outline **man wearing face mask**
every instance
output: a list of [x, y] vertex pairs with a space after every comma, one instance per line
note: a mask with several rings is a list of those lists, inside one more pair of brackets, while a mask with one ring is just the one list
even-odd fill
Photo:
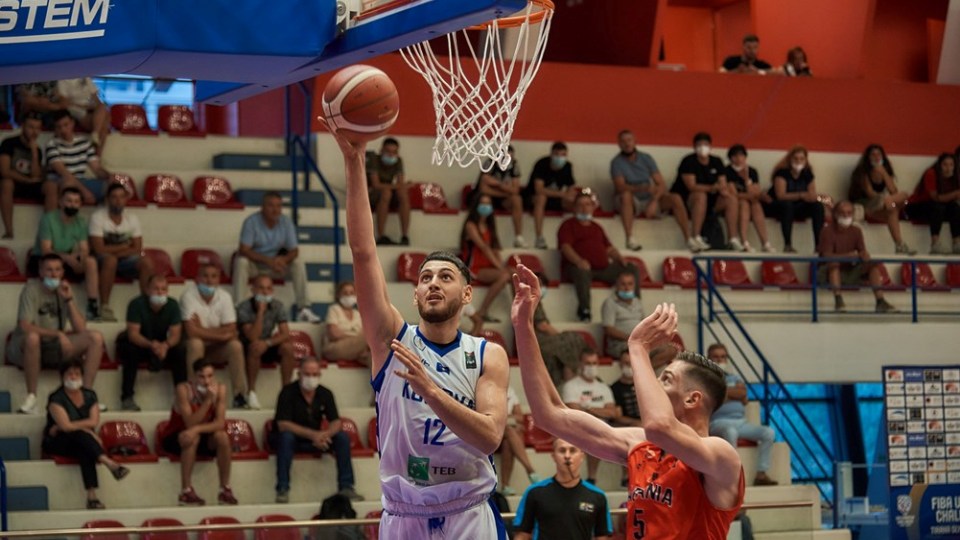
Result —
[[[379, 154], [374, 154], [369, 165], [368, 181], [370, 193], [370, 202], [375, 211], [377, 230], [377, 245], [392, 245], [396, 243], [386, 235], [386, 223], [389, 211], [395, 206], [398, 211], [402, 235], [398, 245], [410, 245], [408, 234], [410, 219], [410, 203], [408, 191], [408, 184], [405, 179], [403, 161], [399, 154], [399, 143], [396, 139], [389, 137], [384, 139]], [[395, 199], [397, 204], [392, 204]]]
[[559, 212], [566, 212], [572, 209], [576, 195], [575, 182], [572, 172], [572, 165], [568, 160], [568, 152], [566, 144], [562, 142], [556, 142], [552, 145], [550, 155], [542, 158], [537, 161], [531, 173], [529, 182], [524, 189], [525, 206], [532, 209], [535, 223], [536, 242], [535, 247], [539, 249], [546, 249], [547, 245], [543, 235], [543, 222], [546, 211]]
[[248, 389], [247, 400], [248, 408], [260, 410], [261, 405], [255, 392], [256, 382], [261, 362], [280, 363], [282, 384], [287, 384], [292, 378], [295, 360], [289, 329], [287, 311], [282, 302], [273, 297], [273, 281], [270, 276], [261, 274], [252, 281], [252, 297], [237, 305], [237, 322], [240, 326], [240, 338], [245, 350]]
[[[277, 451], [277, 470], [276, 503], [288, 503], [290, 498], [290, 470], [295, 452], [333, 452], [336, 457], [338, 492], [354, 501], [364, 500], [354, 489], [354, 475], [351, 458], [349, 437], [342, 431], [337, 408], [332, 392], [320, 384], [321, 365], [315, 357], [307, 357], [301, 360], [298, 380], [285, 385], [278, 396], [273, 430], [269, 435], [270, 446]], [[324, 420], [328, 426], [323, 427]]]
[[627, 338], [634, 327], [642, 321], [645, 316], [640, 298], [636, 293], [637, 289], [633, 272], [624, 270], [617, 278], [613, 294], [604, 301], [601, 311], [605, 338], [605, 349], [606, 355], [615, 358], [619, 358], [623, 352], [627, 350]]
[[171, 370], [174, 385], [187, 381], [186, 352], [182, 337], [182, 327], [180, 306], [176, 300], [168, 297], [168, 283], [163, 275], [154, 275], [149, 278], [143, 294], [130, 301], [126, 315], [126, 330], [117, 337], [117, 355], [122, 363], [122, 410], [139, 412], [140, 408], [134, 400], [134, 386], [138, 368], [141, 362], [146, 362], [149, 370], [155, 372], [165, 366]]
[[138, 279], [141, 291], [145, 289], [147, 280], [153, 273], [151, 258], [141, 257], [142, 245], [142, 233], [138, 217], [124, 211], [129, 194], [121, 183], [113, 183], [107, 188], [106, 207], [98, 209], [91, 216], [89, 230], [89, 239], [92, 250], [97, 258], [100, 269], [100, 285], [101, 319], [108, 322], [117, 321], [109, 304], [110, 295], [116, 278]]
[[880, 288], [882, 279], [878, 265], [870, 261], [870, 255], [866, 249], [862, 231], [853, 224], [853, 205], [848, 201], [841, 201], [834, 210], [835, 223], [824, 227], [820, 234], [818, 249], [820, 257], [851, 257], [858, 258], [859, 262], [833, 262], [821, 263], [817, 279], [821, 283], [828, 281], [833, 291], [835, 300], [835, 312], [846, 312], [846, 306], [840, 291], [842, 285], [860, 285], [865, 281], [869, 282], [875, 297], [875, 312], [880, 313], [897, 312], [896, 308], [886, 301]]
[[[616, 405], [611, 389], [599, 379], [599, 357], [596, 351], [587, 348], [580, 354], [581, 366], [579, 375], [565, 383], [560, 392], [564, 403], [570, 408], [581, 410], [609, 422], [622, 416], [622, 412]], [[599, 464], [599, 459], [588, 454], [588, 481], [594, 484]]]
[[687, 241], [689, 249], [694, 252], [723, 247], [710, 245], [703, 236], [704, 225], [708, 218], [708, 214], [723, 213], [730, 236], [729, 247], [735, 251], [743, 251], [743, 244], [737, 235], [738, 227], [738, 207], [735, 190], [728, 185], [724, 166], [720, 158], [711, 154], [712, 137], [707, 133], [699, 132], [693, 138], [694, 152], [684, 157], [678, 168], [678, 176], [670, 191], [679, 194], [685, 201], [690, 212], [692, 224], [691, 238]]

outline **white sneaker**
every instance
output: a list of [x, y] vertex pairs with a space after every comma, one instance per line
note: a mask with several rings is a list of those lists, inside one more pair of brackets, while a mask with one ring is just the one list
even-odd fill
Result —
[[306, 308], [301, 309], [297, 316], [297, 321], [302, 322], [307, 322], [315, 324], [322, 322], [322, 319], [315, 314], [308, 308], [304, 307]]
[[730, 240], [730, 246], [733, 251], [745, 251], [744, 245], [738, 237], [732, 237]]
[[776, 250], [769, 241], [765, 243], [764, 243], [762, 247], [762, 251], [768, 253], [774, 253], [777, 251]]
[[35, 414], [37, 411], [37, 401], [35, 393], [29, 393], [22, 404], [19, 408], [17, 412], [23, 414]]
[[547, 244], [545, 239], [541, 236], [536, 239], [535, 246], [538, 249], [547, 249]]
[[260, 410], [262, 407], [255, 392], [250, 390], [247, 397], [247, 404], [250, 409], [256, 410]]
[[98, 408], [100, 412], [106, 412], [108, 409], [108, 407], [102, 402], [98, 402]]
[[474, 316], [476, 312], [476, 308], [475, 308], [472, 303], [465, 305], [462, 312], [462, 316], [470, 318]]
[[752, 253], [756, 252], [755, 248], [752, 247], [747, 241], [743, 242], [743, 249], [742, 251], [750, 253]]
[[694, 238], [698, 245], [701, 251], [703, 251], [711, 249], [711, 245], [707, 242], [705, 240], [702, 236], [698, 235], [694, 237]]
[[515, 239], [513, 244], [514, 248], [526, 248], [527, 244], [525, 240], [521, 235], [516, 235]]
[[642, 250], [642, 246], [635, 238], [631, 236], [627, 241], [626, 246], [629, 250], [636, 251]]
[[691, 252], [698, 253], [701, 249], [700, 244], [697, 242], [695, 237], [690, 237], [687, 241], [687, 245]]

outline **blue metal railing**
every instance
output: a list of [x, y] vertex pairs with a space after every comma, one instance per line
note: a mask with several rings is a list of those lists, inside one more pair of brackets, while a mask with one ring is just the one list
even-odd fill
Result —
[[4, 531], [8, 531], [8, 490], [6, 468], [2, 457], [0, 457], [0, 530]]
[[[288, 85], [285, 90], [285, 116], [286, 150], [291, 162], [291, 209], [295, 226], [299, 224], [298, 175], [302, 172], [304, 179], [304, 191], [310, 191], [310, 178], [311, 172], [317, 176], [332, 204], [334, 237], [334, 257], [333, 280], [335, 284], [340, 282], [341, 266], [340, 246], [341, 242], [340, 227], [339, 202], [332, 188], [318, 167], [309, 147], [310, 135], [310, 127], [312, 123], [312, 93], [302, 81], [294, 85]], [[294, 86], [298, 88], [304, 100], [303, 135], [294, 132], [292, 125], [291, 101], [291, 90]]]

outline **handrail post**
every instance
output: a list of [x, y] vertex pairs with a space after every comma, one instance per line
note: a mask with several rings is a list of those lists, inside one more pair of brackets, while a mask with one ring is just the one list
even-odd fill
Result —
[[910, 260], [911, 279], [912, 317], [912, 323], [918, 323], [918, 298], [917, 281], [918, 283], [917, 274], [917, 264], [915, 260]]
[[818, 290], [819, 258], [814, 259], [810, 267], [811, 295], [812, 307], [811, 316], [814, 323], [818, 322], [819, 317], [818, 308]]
[[697, 352], [702, 352], [704, 343], [704, 327], [705, 323], [703, 313], [703, 285], [702, 280], [703, 278], [698, 265], [694, 264], [697, 272], [697, 278], [696, 282], [697, 292], [697, 317], [698, 321], [697, 348]]
[[713, 268], [712, 259], [708, 258], [706, 261], [707, 267], [706, 275], [708, 288], [707, 287], [709, 321], [713, 322], [715, 318], [715, 314], [713, 298], [714, 285], [713, 274]]
[[8, 490], [6, 470], [5, 464], [1, 456], [0, 458], [0, 530], [4, 531], [8, 531]]

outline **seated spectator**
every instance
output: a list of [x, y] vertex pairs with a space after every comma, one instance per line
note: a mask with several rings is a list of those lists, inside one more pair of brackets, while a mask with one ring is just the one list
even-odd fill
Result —
[[[591, 320], [590, 288], [593, 281], [598, 280], [612, 285], [623, 272], [633, 273], [635, 285], [639, 283], [638, 270], [632, 263], [625, 263], [622, 255], [610, 242], [602, 226], [591, 219], [597, 204], [589, 190], [585, 190], [576, 197], [575, 208], [575, 217], [569, 218], [562, 223], [558, 232], [558, 242], [562, 257], [562, 263], [566, 274], [575, 285], [578, 303], [577, 316], [582, 322]], [[639, 289], [636, 285], [634, 293], [639, 296]]]
[[739, 238], [736, 234], [738, 222], [738, 206], [735, 191], [728, 185], [722, 160], [711, 154], [712, 137], [707, 133], [699, 132], [694, 137], [693, 141], [695, 152], [683, 157], [678, 169], [678, 177], [671, 188], [671, 192], [678, 194], [685, 202], [692, 218], [692, 233], [687, 245], [691, 251], [696, 252], [722, 246], [711, 246], [704, 237], [704, 225], [709, 214], [722, 213], [725, 217], [728, 231], [730, 235], [729, 247], [735, 251], [742, 251], [743, 247]]
[[636, 217], [642, 216], [648, 219], [658, 218], [663, 211], [672, 213], [684, 237], [685, 242], [689, 242], [690, 238], [688, 213], [681, 197], [675, 193], [667, 192], [664, 180], [652, 156], [637, 149], [634, 134], [627, 129], [618, 134], [618, 143], [621, 151], [611, 162], [611, 174], [615, 187], [615, 206], [620, 213], [627, 242], [626, 248], [637, 251], [643, 247], [633, 233], [633, 224]]
[[22, 119], [20, 134], [4, 139], [0, 146], [0, 212], [5, 230], [3, 239], [13, 239], [13, 216], [14, 198], [25, 199], [37, 202], [44, 202], [48, 199], [52, 200], [52, 206], [56, 207], [57, 187], [54, 182], [44, 180], [42, 161], [42, 151], [39, 147], [38, 138], [42, 128], [42, 122], [38, 113], [30, 113]]
[[97, 154], [102, 155], [110, 129], [109, 109], [99, 98], [99, 89], [88, 76], [83, 78], [57, 80], [57, 91], [60, 103], [65, 105], [69, 113], [83, 129], [91, 133], [93, 140], [97, 147]]
[[323, 350], [323, 356], [331, 360], [353, 360], [369, 367], [371, 357], [370, 350], [362, 331], [362, 321], [357, 306], [357, 298], [354, 282], [346, 281], [338, 284], [335, 295], [335, 303], [329, 306], [326, 317], [325, 340]]
[[292, 380], [295, 361], [294, 352], [288, 325], [288, 313], [282, 302], [273, 297], [273, 281], [270, 276], [261, 274], [254, 279], [252, 285], [253, 296], [236, 306], [237, 322], [240, 327], [240, 339], [245, 350], [247, 384], [248, 388], [247, 401], [249, 408], [258, 410], [262, 407], [255, 392], [256, 382], [260, 368], [261, 362], [280, 363], [281, 383], [286, 384]]
[[[523, 203], [520, 183], [521, 171], [520, 166], [515, 157], [514, 147], [510, 145], [507, 149], [511, 159], [509, 169], [503, 169], [497, 164], [493, 164], [489, 172], [481, 172], [471, 196], [475, 198], [482, 194], [491, 197], [494, 208], [501, 209], [511, 212], [515, 236], [513, 244], [515, 248], [527, 248], [526, 242], [522, 236], [523, 227], [522, 222]], [[489, 160], [484, 165], [490, 165]]]
[[372, 155], [367, 170], [371, 204], [375, 211], [377, 240], [377, 245], [392, 245], [396, 243], [386, 235], [386, 223], [388, 215], [395, 198], [400, 221], [402, 235], [398, 245], [409, 246], [410, 202], [407, 183], [405, 177], [403, 161], [399, 154], [399, 143], [395, 138], [388, 137], [383, 140], [380, 153]]
[[759, 46], [759, 39], [756, 35], [748, 34], [742, 38], [742, 51], [740, 55], [733, 55], [726, 58], [720, 68], [720, 72], [741, 73], [765, 75], [772, 70], [772, 66], [768, 63], [758, 58]]
[[[560, 393], [565, 404], [572, 409], [584, 411], [606, 421], [611, 421], [622, 416], [622, 412], [617, 408], [610, 388], [599, 379], [599, 357], [596, 351], [586, 348], [581, 351], [580, 357], [581, 367], [578, 376], [565, 382]], [[588, 454], [588, 482], [594, 485], [600, 459]]]
[[233, 405], [237, 408], [247, 408], [246, 397], [247, 393], [243, 347], [238, 337], [235, 308], [231, 296], [219, 287], [220, 272], [216, 265], [208, 264], [201, 267], [195, 286], [186, 288], [180, 299], [181, 311], [181, 318], [185, 325], [186, 337], [186, 361], [188, 366], [202, 358], [221, 364], [228, 363], [234, 396]]
[[526, 452], [520, 426], [522, 426], [523, 416], [520, 406], [519, 397], [512, 387], [508, 385], [507, 390], [507, 418], [503, 438], [500, 447], [501, 460], [500, 465], [501, 479], [499, 483], [501, 493], [506, 496], [516, 495], [516, 491], [509, 486], [515, 459], [520, 461], [526, 471], [531, 484], [538, 483], [540, 479]]
[[866, 217], [886, 222], [895, 246], [896, 253], [911, 255], [917, 253], [903, 241], [900, 224], [900, 214], [906, 204], [909, 194], [898, 189], [895, 174], [891, 164], [882, 146], [873, 143], [866, 148], [852, 174], [849, 195], [850, 201], [863, 205]]
[[612, 296], [604, 300], [601, 310], [605, 339], [605, 353], [612, 358], [619, 358], [627, 349], [627, 339], [632, 331], [645, 317], [641, 300], [636, 293], [637, 289], [634, 273], [630, 271], [624, 271], [617, 277]]
[[19, 105], [19, 115], [40, 114], [44, 128], [49, 130], [53, 125], [52, 113], [66, 110], [69, 105], [61, 101], [57, 89], [57, 81], [43, 81], [31, 83], [16, 85], [16, 94]]
[[757, 170], [747, 164], [747, 150], [742, 144], [735, 144], [728, 151], [729, 164], [726, 168], [725, 173], [728, 183], [734, 187], [739, 205], [738, 213], [739, 219], [739, 236], [742, 240], [743, 251], [750, 252], [755, 251], [747, 240], [748, 226], [751, 220], [761, 241], [762, 251], [767, 252], [775, 251], [768, 238], [763, 207], [763, 203], [769, 204], [772, 200], [769, 194], [761, 190]]
[[[26, 383], [27, 395], [17, 412], [28, 414], [36, 413], [36, 396], [40, 367], [54, 368], [74, 359], [84, 359], [83, 386], [93, 389], [93, 383], [100, 364], [103, 351], [103, 336], [97, 331], [87, 329], [86, 321], [76, 305], [70, 284], [64, 277], [64, 264], [57, 254], [45, 254], [40, 261], [40, 281], [29, 281], [20, 292], [17, 323], [6, 351], [6, 361], [23, 369]], [[69, 334], [65, 333], [67, 322], [73, 331]]]
[[539, 249], [546, 249], [547, 245], [543, 235], [543, 224], [546, 211], [563, 212], [571, 210], [577, 192], [574, 188], [575, 182], [572, 172], [572, 165], [568, 160], [568, 152], [566, 144], [562, 142], [555, 142], [551, 148], [551, 154], [538, 160], [535, 165], [523, 193], [525, 205], [533, 210], [536, 238], [535, 247]]
[[[625, 349], [619, 358], [621, 377], [609, 386], [617, 408], [620, 412], [620, 416], [611, 420], [611, 425], [619, 427], [642, 427], [639, 408], [634, 384], [633, 373], [629, 352]], [[621, 482], [621, 487], [627, 487], [628, 481], [625, 465], [622, 469]]]
[[[78, 215], [81, 204], [80, 191], [72, 187], [62, 189], [60, 197], [60, 209], [45, 213], [41, 218], [33, 251], [28, 260], [28, 275], [37, 275], [40, 260], [44, 255], [57, 254], [63, 263], [64, 277], [71, 281], [85, 280], [87, 296], [86, 318], [92, 320], [100, 320], [102, 316], [99, 301], [99, 278], [97, 260], [89, 253], [88, 227], [84, 218]], [[110, 322], [117, 321], [113, 317]]]
[[835, 297], [835, 311], [846, 312], [846, 306], [840, 291], [842, 285], [860, 286], [867, 279], [872, 288], [876, 301], [876, 313], [897, 312], [896, 308], [886, 301], [880, 288], [881, 277], [877, 263], [870, 262], [870, 256], [865, 247], [862, 231], [853, 224], [853, 204], [847, 201], [842, 201], [837, 205], [834, 213], [835, 223], [822, 230], [818, 249], [820, 257], [846, 257], [857, 258], [859, 262], [833, 262], [821, 263], [817, 280], [821, 283], [828, 281]]
[[[84, 204], [93, 204], [103, 200], [105, 184], [111, 174], [102, 165], [93, 143], [88, 136], [75, 133], [75, 122], [68, 112], [60, 111], [54, 114], [54, 137], [46, 144], [45, 155], [47, 169], [59, 183], [59, 188], [74, 187], [80, 190]], [[49, 199], [46, 199], [46, 210], [52, 210]], [[91, 178], [86, 175], [88, 168], [96, 178]]]
[[157, 435], [165, 452], [180, 456], [181, 490], [178, 499], [179, 506], [202, 506], [206, 501], [198, 496], [192, 484], [192, 471], [198, 455], [216, 458], [220, 486], [218, 494], [218, 503], [222, 505], [238, 505], [230, 487], [230, 475], [232, 456], [231, 442], [226, 430], [226, 407], [227, 395], [225, 386], [216, 380], [213, 363], [205, 359], [199, 359], [193, 362], [191, 380], [176, 385], [174, 401], [166, 428]]
[[[289, 503], [290, 469], [295, 452], [332, 452], [337, 459], [338, 493], [356, 502], [364, 499], [354, 490], [354, 473], [351, 460], [350, 441], [348, 435], [341, 430], [341, 423], [333, 393], [320, 384], [321, 369], [319, 361], [311, 356], [300, 361], [299, 380], [284, 385], [277, 399], [273, 430], [270, 435], [270, 446], [277, 451], [277, 470], [276, 503]], [[324, 420], [328, 425], [323, 427]]]
[[261, 211], [245, 218], [241, 230], [239, 248], [233, 266], [235, 295], [238, 299], [247, 293], [250, 275], [267, 274], [274, 278], [281, 279], [288, 277], [293, 281], [296, 303], [298, 310], [297, 321], [319, 323], [321, 319], [312, 312], [310, 300], [308, 294], [306, 270], [304, 260], [300, 257], [295, 225], [289, 217], [283, 214], [282, 197], [278, 192], [270, 191], [263, 195]]
[[77, 361], [70, 361], [60, 365], [61, 385], [49, 396], [47, 410], [47, 419], [42, 441], [42, 451], [46, 454], [75, 458], [79, 461], [84, 487], [87, 492], [86, 508], [92, 510], [106, 508], [97, 497], [98, 479], [96, 464], [105, 465], [116, 480], [121, 480], [129, 474], [130, 470], [113, 460], [106, 454], [96, 433], [100, 418], [96, 392], [83, 386], [83, 364]]
[[115, 278], [137, 279], [142, 292], [145, 288], [147, 280], [153, 273], [152, 260], [148, 257], [142, 257], [142, 234], [139, 220], [136, 215], [124, 212], [129, 195], [121, 183], [114, 183], [107, 188], [106, 207], [98, 209], [91, 215], [89, 229], [89, 243], [100, 267], [99, 282], [101, 317], [104, 321], [117, 321], [114, 313], [109, 304]]
[[940, 254], [949, 254], [951, 249], [940, 246], [940, 234], [944, 220], [949, 223], [952, 240], [952, 253], [960, 255], [960, 178], [956, 173], [956, 159], [951, 153], [942, 153], [938, 158], [936, 163], [925, 171], [909, 200], [906, 209], [910, 219], [929, 223], [931, 242], [930, 253], [935, 255]]
[[558, 388], [566, 381], [571, 379], [580, 371], [580, 352], [588, 346], [581, 335], [572, 331], [561, 331], [551, 324], [543, 307], [543, 301], [547, 296], [549, 290], [546, 285], [545, 275], [538, 275], [541, 285], [541, 301], [537, 303], [534, 314], [534, 329], [544, 362], [554, 384]]
[[822, 202], [823, 198], [818, 194], [813, 170], [809, 163], [807, 150], [801, 146], [794, 146], [775, 167], [773, 175], [773, 186], [767, 191], [772, 201], [764, 207], [766, 214], [779, 220], [784, 241], [784, 253], [797, 253], [792, 244], [792, 232], [793, 224], [796, 219], [811, 219], [815, 243], [819, 238], [823, 228], [825, 211]]
[[154, 275], [149, 278], [142, 294], [130, 301], [126, 314], [126, 330], [118, 335], [116, 345], [117, 356], [122, 365], [122, 375], [121, 408], [126, 411], [141, 411], [134, 399], [134, 387], [138, 368], [144, 362], [150, 372], [157, 372], [164, 366], [171, 370], [174, 386], [187, 380], [186, 353], [182, 330], [181, 310], [178, 301], [168, 297], [168, 284], [165, 276]]
[[782, 66], [781, 70], [784, 75], [794, 77], [808, 77], [813, 75], [807, 62], [807, 57], [803, 48], [798, 46], [788, 50], [786, 63]]
[[770, 427], [749, 423], [745, 417], [745, 405], [748, 401], [747, 390], [743, 380], [728, 363], [728, 355], [725, 345], [716, 343], [709, 346], [707, 357], [725, 370], [727, 387], [726, 398], [721, 406], [717, 408], [711, 416], [709, 428], [710, 435], [720, 437], [726, 440], [736, 449], [739, 438], [756, 442], [758, 446], [757, 472], [753, 482], [757, 486], [770, 486], [779, 483], [768, 476], [771, 464], [771, 453], [775, 439], [775, 433]]
[[487, 291], [480, 306], [471, 316], [473, 324], [470, 334], [477, 335], [481, 330], [485, 322], [500, 322], [488, 314], [490, 305], [511, 279], [512, 274], [501, 256], [501, 245], [496, 228], [496, 221], [493, 216], [493, 205], [490, 196], [481, 194], [472, 205], [462, 228], [460, 241], [461, 257], [470, 270], [472, 276], [481, 284], [487, 285]]
[[606, 495], [589, 480], [582, 482], [579, 474], [585, 452], [561, 439], [555, 439], [551, 456], [556, 466], [556, 473], [553, 477], [529, 486], [521, 499], [513, 524], [516, 529], [515, 540], [546, 539], [564, 539], [577, 540], [608, 539], [614, 533]]

